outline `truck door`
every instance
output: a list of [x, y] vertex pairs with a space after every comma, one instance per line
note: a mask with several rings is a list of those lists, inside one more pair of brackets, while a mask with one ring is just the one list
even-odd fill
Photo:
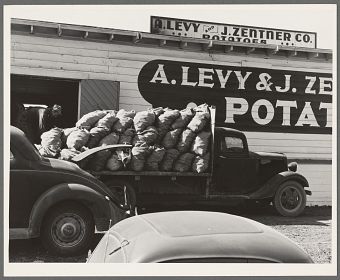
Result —
[[223, 132], [216, 136], [215, 149], [215, 157], [214, 172], [213, 174], [215, 190], [219, 192], [231, 194], [245, 194], [257, 188], [258, 184], [257, 178], [258, 168], [258, 162], [256, 158], [250, 157], [248, 149], [247, 141], [244, 135], [239, 133], [234, 133], [230, 134], [227, 132]]

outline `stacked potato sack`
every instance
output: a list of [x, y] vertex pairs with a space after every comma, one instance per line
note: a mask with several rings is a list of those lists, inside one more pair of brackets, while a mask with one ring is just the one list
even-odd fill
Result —
[[[102, 146], [116, 144], [129, 144], [134, 145], [129, 154], [122, 150], [118, 149], [114, 151], [104, 150], [96, 153], [85, 162], [86, 168], [94, 171], [107, 170], [115, 171], [123, 168], [138, 171], [160, 171], [193, 172], [202, 173], [208, 169], [210, 157], [208, 150], [211, 134], [209, 124], [210, 116], [208, 106], [204, 104], [193, 109], [187, 108], [180, 111], [167, 108], [156, 108], [138, 112], [121, 109], [117, 112], [112, 110], [97, 110], [85, 115], [77, 122], [75, 127], [64, 129], [53, 129], [49, 131], [50, 138], [44, 136], [44, 146], [54, 147], [52, 157], [59, 153], [60, 159], [71, 160], [74, 156], [87, 149]], [[46, 139], [54, 138], [54, 142], [46, 144]]]

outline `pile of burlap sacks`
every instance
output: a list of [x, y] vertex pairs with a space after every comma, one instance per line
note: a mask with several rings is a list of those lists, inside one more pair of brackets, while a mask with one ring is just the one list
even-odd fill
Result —
[[87, 149], [101, 146], [117, 144], [132, 144], [132, 149], [103, 150], [96, 153], [83, 162], [82, 168], [94, 171], [108, 170], [159, 171], [192, 172], [201, 173], [208, 170], [210, 158], [209, 148], [211, 138], [209, 109], [206, 103], [194, 108], [187, 108], [180, 111], [167, 108], [157, 108], [139, 112], [129, 111], [122, 109], [117, 112], [112, 110], [97, 110], [85, 115], [76, 123], [75, 127], [66, 129], [54, 128], [42, 134], [39, 150], [42, 155], [71, 161], [74, 156]]

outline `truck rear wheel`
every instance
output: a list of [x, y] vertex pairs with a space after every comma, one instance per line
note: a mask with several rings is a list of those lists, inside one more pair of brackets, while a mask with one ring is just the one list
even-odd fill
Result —
[[292, 217], [297, 216], [302, 213], [306, 205], [306, 194], [301, 184], [295, 181], [286, 181], [280, 185], [276, 192], [273, 202], [274, 207], [278, 213], [284, 216], [288, 216]]
[[131, 214], [134, 212], [136, 205], [136, 194], [134, 189], [131, 184], [130, 184], [124, 180], [115, 179], [111, 179], [103, 182], [106, 184], [106, 185], [111, 191], [114, 196], [119, 200], [121, 204], [129, 207]]

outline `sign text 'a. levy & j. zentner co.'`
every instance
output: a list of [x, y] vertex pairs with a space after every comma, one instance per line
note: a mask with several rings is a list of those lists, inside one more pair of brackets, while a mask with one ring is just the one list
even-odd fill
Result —
[[332, 75], [328, 73], [308, 72], [269, 69], [250, 67], [242, 67], [164, 60], [155, 60], [147, 63], [141, 70], [138, 77], [138, 87], [143, 98], [155, 107], [160, 106], [174, 108], [184, 108], [187, 104], [192, 102], [197, 104], [206, 103], [217, 107], [216, 123], [221, 126], [226, 126], [249, 131], [285, 132], [294, 133], [320, 133], [330, 134], [332, 130]]
[[151, 33], [175, 36], [198, 38], [204, 39], [235, 42], [250, 43], [271, 44], [285, 46], [298, 47], [315, 48], [317, 47], [316, 42], [317, 40], [315, 32], [285, 30], [272, 28], [267, 28], [215, 23], [190, 20], [169, 18], [165, 17], [151, 16]]

